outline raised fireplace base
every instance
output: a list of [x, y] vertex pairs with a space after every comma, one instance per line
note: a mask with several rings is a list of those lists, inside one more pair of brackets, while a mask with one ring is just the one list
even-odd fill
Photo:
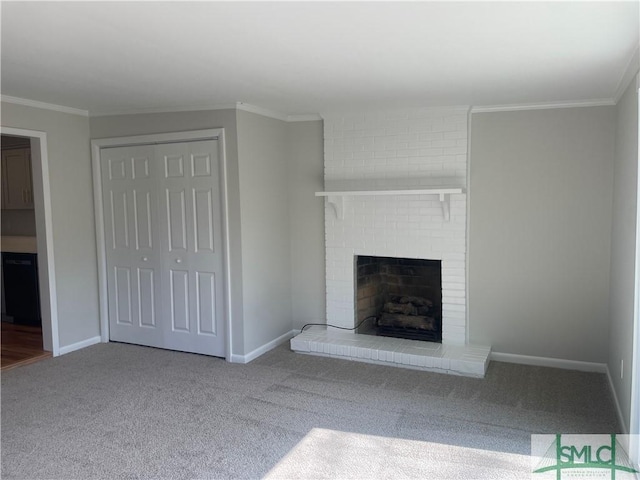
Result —
[[349, 333], [325, 327], [313, 326], [291, 339], [290, 343], [291, 349], [295, 352], [406, 368], [476, 377], [484, 377], [489, 363], [490, 347], [465, 345], [458, 346], [412, 340]]

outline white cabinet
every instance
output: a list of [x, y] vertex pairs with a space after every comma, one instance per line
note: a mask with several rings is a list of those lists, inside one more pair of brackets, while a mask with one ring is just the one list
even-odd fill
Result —
[[31, 165], [30, 148], [19, 148], [17, 149], [2, 150], [1, 176], [2, 182], [2, 209], [11, 209], [15, 210], [24, 209], [34, 209]]

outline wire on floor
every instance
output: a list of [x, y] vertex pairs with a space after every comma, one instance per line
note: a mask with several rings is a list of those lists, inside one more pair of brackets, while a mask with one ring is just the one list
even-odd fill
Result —
[[304, 325], [301, 329], [300, 334], [304, 331], [306, 327], [311, 326], [324, 326], [329, 327], [346, 330], [355, 330], [366, 321], [370, 319], [375, 319], [378, 317], [374, 316], [370, 316], [365, 318], [353, 328], [343, 327], [329, 324], [315, 323], [309, 323]]

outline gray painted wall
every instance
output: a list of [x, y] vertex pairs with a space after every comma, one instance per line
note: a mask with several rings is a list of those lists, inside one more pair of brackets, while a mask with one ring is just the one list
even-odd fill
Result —
[[307, 323], [326, 323], [325, 296], [325, 267], [324, 198], [315, 197], [315, 192], [324, 190], [323, 121], [288, 123], [289, 168], [288, 175], [290, 202], [289, 203], [291, 252], [292, 310], [293, 328], [299, 329]]
[[[635, 79], [616, 106], [616, 130], [613, 203], [613, 222], [611, 237], [610, 329], [608, 366], [627, 430], [630, 426], [631, 378], [639, 372], [632, 372], [633, 324], [634, 316], [634, 289], [636, 242], [637, 186], [638, 164], [638, 97]], [[621, 379], [621, 360], [624, 360], [624, 378]]]
[[[601, 340], [608, 335], [609, 293], [609, 261], [612, 269], [612, 295], [619, 295], [615, 282], [626, 282], [629, 238], [626, 205], [636, 193], [630, 186], [629, 159], [633, 157], [634, 128], [629, 119], [636, 111], [628, 91], [619, 106], [476, 114], [472, 117], [470, 172], [469, 287], [470, 341], [491, 344], [495, 351], [520, 354], [608, 363], [615, 378], [621, 354], [630, 367], [630, 338], [627, 321], [628, 294], [612, 305], [611, 345]], [[312, 194], [323, 187], [322, 122], [287, 123], [242, 111], [220, 110], [87, 118], [4, 103], [1, 122], [6, 126], [46, 131], [49, 135], [60, 326], [61, 347], [98, 335], [97, 277], [90, 163], [89, 139], [225, 127], [230, 203], [234, 353], [244, 355], [305, 322], [325, 321], [323, 202]], [[615, 203], [613, 183], [614, 126], [618, 114]], [[615, 387], [624, 404], [630, 384], [626, 380]]]
[[472, 343], [489, 344], [498, 352], [604, 363], [608, 357], [608, 306], [615, 113], [615, 107], [578, 108], [473, 114], [471, 124], [469, 266], [469, 336]]
[[238, 172], [238, 148], [236, 124], [236, 109], [214, 110], [166, 113], [125, 115], [94, 117], [90, 119], [91, 139], [197, 130], [219, 128], [225, 128], [225, 136], [227, 167], [230, 250], [232, 277], [231, 281], [232, 343], [233, 354], [241, 355], [245, 353], [243, 325], [242, 275], [242, 264], [239, 185]]
[[89, 135], [89, 120], [85, 117], [2, 102], [1, 122], [2, 126], [42, 131], [47, 133], [52, 211], [52, 220], [59, 329], [59, 346], [64, 347], [99, 335], [99, 320], [96, 251]]
[[238, 110], [237, 118], [242, 240], [242, 258], [245, 337], [245, 350], [247, 354], [291, 330], [291, 244], [290, 237], [287, 126], [286, 122]]

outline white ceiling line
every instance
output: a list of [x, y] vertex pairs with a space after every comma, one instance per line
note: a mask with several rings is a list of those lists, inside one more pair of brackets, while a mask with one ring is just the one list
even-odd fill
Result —
[[510, 111], [535, 110], [562, 108], [593, 107], [594, 106], [612, 106], [616, 104], [615, 99], [611, 98], [605, 99], [598, 99], [579, 101], [534, 103], [532, 104], [521, 104], [486, 106], [473, 106], [470, 113], [484, 113]]
[[0, 95], [0, 101], [15, 104], [37, 108], [56, 111], [60, 112], [88, 117], [89, 115], [89, 111], [70, 107], [21, 98], [4, 95]]

